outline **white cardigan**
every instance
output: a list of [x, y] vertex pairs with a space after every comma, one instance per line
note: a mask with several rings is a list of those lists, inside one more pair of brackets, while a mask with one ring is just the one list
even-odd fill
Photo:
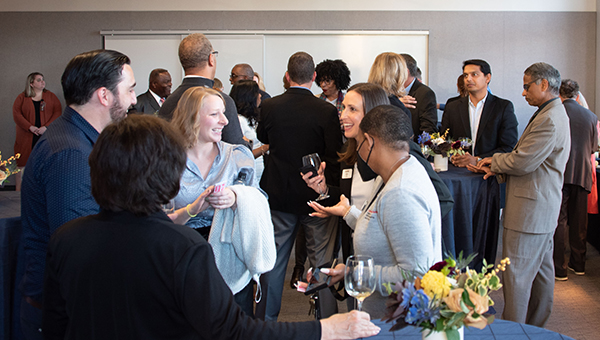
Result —
[[260, 275], [273, 269], [276, 259], [276, 247], [274, 237], [274, 231], [267, 199], [259, 190], [250, 186], [234, 185], [229, 187], [236, 195], [236, 206], [226, 209], [216, 209], [209, 237], [209, 242], [213, 249], [216, 265], [224, 280], [234, 294], [239, 293], [249, 282], [252, 277], [258, 284], [257, 297], [256, 302], [259, 302], [261, 293], [259, 279]]

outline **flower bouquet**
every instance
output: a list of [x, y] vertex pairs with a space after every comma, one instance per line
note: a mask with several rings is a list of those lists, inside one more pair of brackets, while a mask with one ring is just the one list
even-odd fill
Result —
[[448, 157], [456, 154], [461, 155], [465, 155], [464, 149], [468, 149], [472, 143], [471, 139], [464, 138], [454, 141], [448, 138], [449, 129], [448, 128], [442, 136], [439, 132], [431, 134], [424, 132], [418, 137], [418, 142], [421, 146], [421, 150], [424, 156], [431, 155], [431, 156], [440, 155], [444, 157]]
[[7, 178], [13, 174], [20, 172], [20, 169], [17, 168], [16, 159], [20, 159], [20, 154], [17, 153], [16, 155], [12, 156], [6, 160], [2, 160], [2, 156], [0, 151], [0, 185], [3, 185], [3, 183]]
[[386, 315], [382, 320], [388, 322], [395, 322], [390, 331], [398, 330], [410, 324], [420, 327], [423, 334], [427, 333], [444, 332], [448, 340], [460, 340], [459, 329], [463, 326], [471, 326], [482, 329], [495, 320], [493, 316], [483, 316], [494, 303], [488, 294], [492, 291], [496, 291], [502, 287], [497, 272], [505, 270], [510, 263], [508, 258], [503, 259], [495, 269], [493, 264], [488, 265], [484, 258], [481, 273], [467, 267], [476, 254], [463, 259], [461, 253], [457, 259], [449, 258], [435, 264], [421, 277], [409, 273], [403, 272], [404, 281], [394, 284], [389, 283], [385, 285], [389, 294], [386, 304]]

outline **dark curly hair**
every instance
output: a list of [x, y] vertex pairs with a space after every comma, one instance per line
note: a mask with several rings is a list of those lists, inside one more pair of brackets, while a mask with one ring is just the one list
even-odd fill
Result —
[[181, 176], [186, 165], [186, 153], [182, 137], [169, 123], [162, 119], [151, 115], [130, 115], [125, 119], [106, 127], [99, 136], [89, 157], [92, 195], [101, 208], [111, 211], [125, 210], [140, 216], [147, 216], [161, 210], [161, 205], [166, 203], [179, 192]]
[[238, 114], [246, 117], [249, 123], [250, 127], [254, 127], [257, 123], [259, 119], [257, 104], [257, 100], [259, 93], [259, 85], [253, 80], [240, 80], [234, 84], [229, 95], [235, 102]]
[[338, 90], [345, 90], [349, 87], [351, 80], [350, 75], [350, 71], [345, 62], [339, 59], [335, 60], [327, 59], [317, 65], [315, 70], [317, 74], [315, 80], [316, 84], [320, 86], [321, 81], [325, 81], [332, 80]]

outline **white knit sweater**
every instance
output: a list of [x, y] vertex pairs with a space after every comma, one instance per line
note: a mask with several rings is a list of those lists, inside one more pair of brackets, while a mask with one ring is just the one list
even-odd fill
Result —
[[[258, 284], [260, 275], [273, 269], [276, 259], [276, 247], [274, 237], [274, 231], [267, 199], [259, 190], [250, 186], [234, 185], [229, 187], [236, 195], [236, 206], [226, 209], [216, 209], [209, 237], [209, 242], [213, 249], [216, 265], [229, 288], [235, 294], [242, 290], [253, 278]], [[260, 285], [256, 296], [260, 296]]]

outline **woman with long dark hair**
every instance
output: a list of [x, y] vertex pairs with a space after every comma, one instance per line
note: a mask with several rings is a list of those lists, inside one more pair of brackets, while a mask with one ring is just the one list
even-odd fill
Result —
[[256, 133], [256, 128], [258, 124], [259, 116], [259, 107], [262, 100], [258, 84], [252, 80], [240, 80], [235, 83], [232, 88], [229, 96], [235, 101], [241, 128], [245, 139], [252, 142], [253, 154], [255, 161], [255, 166], [257, 181], [260, 181], [264, 167], [264, 159], [263, 157], [270, 147], [262, 143], [258, 139]]

